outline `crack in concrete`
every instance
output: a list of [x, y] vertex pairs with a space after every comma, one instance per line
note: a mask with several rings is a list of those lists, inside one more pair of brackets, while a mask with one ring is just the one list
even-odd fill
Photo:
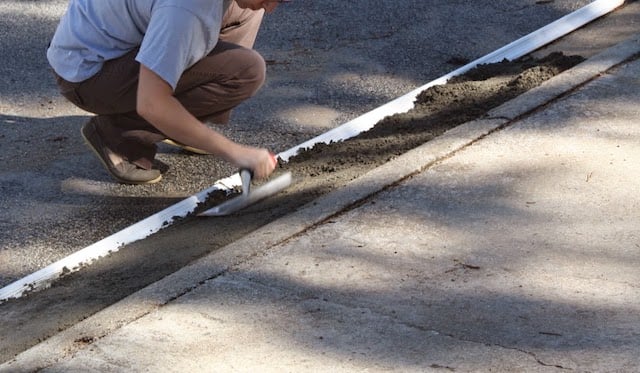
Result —
[[256, 278], [250, 277], [245, 277], [246, 281], [271, 289], [279, 290], [292, 295], [298, 298], [302, 301], [306, 301], [315, 300], [329, 303], [334, 306], [346, 308], [352, 310], [367, 310], [371, 315], [386, 318], [399, 325], [418, 330], [433, 336], [443, 336], [463, 342], [477, 344], [492, 347], [497, 347], [502, 349], [516, 351], [528, 355], [538, 364], [542, 366], [557, 368], [563, 370], [573, 371], [574, 369], [557, 364], [547, 363], [538, 357], [536, 353], [521, 348], [502, 345], [496, 343], [492, 343], [463, 338], [450, 333], [443, 332], [435, 329], [426, 328], [426, 327], [402, 320], [396, 314], [389, 314], [375, 310], [370, 307], [355, 306], [346, 302], [334, 301], [325, 296], [309, 295], [305, 296], [304, 292], [296, 294], [295, 289], [284, 286], [277, 286], [271, 283], [266, 283]]
[[558, 364], [552, 364], [546, 363], [539, 358], [535, 353], [521, 348], [502, 345], [501, 344], [478, 341], [470, 339], [462, 338], [450, 333], [446, 333], [436, 330], [424, 328], [420, 326], [411, 324], [412, 323], [406, 323], [399, 320], [399, 322], [407, 326], [419, 329], [419, 330], [426, 331], [433, 333], [437, 333], [444, 336], [460, 341], [469, 343], [478, 344], [491, 347], [497, 347], [503, 349], [515, 351], [528, 355], [534, 359], [537, 363], [543, 366], [549, 367], [553, 367], [564, 370], [575, 370]]
[[515, 347], [511, 347], [498, 344], [491, 344], [489, 345], [505, 349], [517, 351], [526, 354], [530, 356], [539, 364], [543, 366], [550, 367], [554, 367], [559, 369], [573, 371], [574, 369], [562, 366], [563, 365], [556, 364], [552, 364], [546, 363], [539, 358], [534, 352], [532, 352], [519, 348]]

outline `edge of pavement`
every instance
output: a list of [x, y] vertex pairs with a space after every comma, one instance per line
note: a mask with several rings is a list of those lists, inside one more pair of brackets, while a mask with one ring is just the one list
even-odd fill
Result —
[[540, 86], [490, 111], [484, 118], [461, 124], [442, 135], [372, 170], [348, 184], [325, 195], [289, 214], [262, 227], [242, 238], [196, 261], [159, 281], [148, 286], [61, 332], [43, 341], [0, 365], [0, 371], [32, 371], [44, 368], [86, 348], [93, 342], [128, 324], [137, 320], [191, 291], [207, 281], [223, 275], [239, 264], [303, 233], [346, 211], [353, 209], [381, 192], [426, 169], [440, 161], [451, 157], [461, 150], [489, 135], [513, 124], [557, 99], [579, 88], [614, 67], [632, 59], [640, 53], [640, 32], [547, 81]]

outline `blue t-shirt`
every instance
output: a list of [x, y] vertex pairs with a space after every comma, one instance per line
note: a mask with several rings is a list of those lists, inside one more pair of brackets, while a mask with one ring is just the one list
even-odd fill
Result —
[[135, 48], [140, 48], [136, 60], [157, 74], [175, 90], [178, 81], [183, 72], [208, 54], [217, 44], [223, 15], [231, 0], [70, 0], [69, 5], [58, 26], [47, 53], [49, 63], [58, 75], [71, 82], [81, 82], [91, 77], [101, 70], [104, 62], [122, 56]]

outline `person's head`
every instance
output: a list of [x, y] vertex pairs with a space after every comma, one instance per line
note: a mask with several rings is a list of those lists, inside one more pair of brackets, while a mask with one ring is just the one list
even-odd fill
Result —
[[284, 2], [288, 2], [291, 0], [235, 0], [239, 7], [242, 8], [255, 10], [264, 9], [268, 13], [272, 12], [279, 4]]

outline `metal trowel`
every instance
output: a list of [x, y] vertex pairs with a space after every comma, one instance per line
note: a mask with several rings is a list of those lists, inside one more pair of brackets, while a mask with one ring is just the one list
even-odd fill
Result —
[[240, 210], [265, 198], [275, 194], [288, 187], [292, 181], [292, 177], [290, 172], [285, 173], [266, 183], [256, 188], [251, 189], [251, 185], [252, 173], [246, 169], [241, 169], [240, 175], [242, 186], [242, 192], [240, 196], [235, 197], [197, 215], [200, 216], [223, 216], [231, 214]]

